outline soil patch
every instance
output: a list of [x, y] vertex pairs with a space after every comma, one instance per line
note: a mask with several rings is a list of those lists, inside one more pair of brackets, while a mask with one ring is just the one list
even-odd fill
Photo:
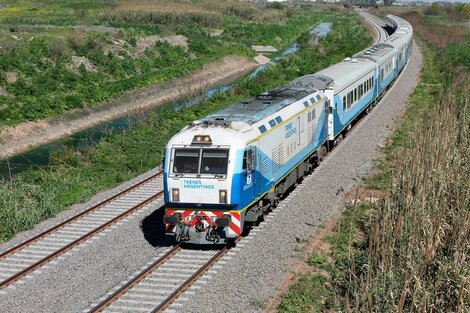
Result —
[[271, 60], [267, 57], [261, 54], [257, 55], [254, 59], [259, 64], [263, 65], [269, 63], [270, 61]]
[[269, 53], [273, 52], [277, 52], [277, 49], [272, 46], [253, 45], [252, 45], [251, 48], [256, 52], [265, 52]]
[[94, 65], [85, 57], [72, 56], [72, 62], [75, 68], [79, 68], [82, 64], [86, 70], [90, 72], [97, 72], [95, 65]]
[[[136, 51], [130, 54], [135, 57], [141, 56], [144, 51], [153, 46], [158, 42], [164, 42], [168, 43], [171, 47], [179, 47], [186, 51], [188, 50], [188, 40], [186, 36], [180, 35], [174, 35], [165, 37], [161, 37], [156, 35], [152, 35], [146, 37], [138, 38], [136, 45]], [[122, 47], [122, 43], [118, 43], [118, 47]], [[113, 48], [107, 48], [112, 49]]]
[[48, 119], [36, 122], [28, 122], [12, 127], [6, 127], [0, 130], [0, 159], [4, 159], [26, 151], [30, 149], [59, 139], [77, 132], [131, 113], [150, 109], [163, 104], [193, 95], [223, 82], [233, 80], [254, 69], [258, 65], [253, 60], [239, 56], [228, 56], [217, 62], [209, 64], [186, 77], [168, 82], [149, 86], [144, 88], [127, 92], [119, 98], [108, 101], [95, 108], [70, 112], [61, 117]]
[[[5, 88], [0, 87], [0, 96], [9, 97], [10, 95], [7, 90], [3, 89]], [[0, 137], [1, 139], [1, 135]]]
[[316, 252], [325, 256], [330, 249], [330, 244], [321, 239], [323, 238], [332, 235], [337, 231], [339, 221], [341, 220], [341, 216], [337, 216], [325, 222], [322, 227], [318, 228], [309, 239], [302, 252], [301, 259], [292, 266], [289, 273], [284, 277], [279, 288], [271, 299], [266, 305], [263, 311], [265, 313], [276, 312], [276, 309], [280, 302], [283, 296], [287, 293], [290, 286], [293, 285], [300, 276], [306, 274], [316, 274], [329, 275], [323, 271], [320, 272], [307, 264], [308, 257], [314, 252]]
[[14, 72], [7, 72], [6, 75], [6, 82], [10, 84], [16, 83], [17, 79], [17, 74]]
[[353, 205], [357, 205], [360, 203], [367, 203], [374, 204], [378, 203], [382, 199], [386, 198], [390, 195], [387, 191], [383, 190], [376, 190], [368, 189], [361, 187], [359, 187], [347, 193], [343, 197], [343, 199], [346, 204]]

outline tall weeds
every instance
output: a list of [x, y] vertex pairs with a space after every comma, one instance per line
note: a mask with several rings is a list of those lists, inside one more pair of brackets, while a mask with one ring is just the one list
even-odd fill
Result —
[[347, 300], [349, 309], [355, 312], [466, 312], [470, 309], [470, 123], [470, 80], [468, 75], [462, 75], [445, 91], [441, 90], [440, 100], [433, 109], [424, 125], [417, 124], [404, 148], [394, 154], [395, 160], [393, 166], [394, 172], [390, 197], [379, 205], [368, 235], [368, 247], [366, 261], [362, 264], [356, 264], [351, 256]]
[[199, 12], [166, 12], [135, 9], [116, 9], [107, 11], [102, 15], [101, 20], [106, 23], [119, 23], [142, 24], [176, 25], [187, 23], [200, 25], [206, 27], [217, 27], [221, 24], [222, 19], [219, 15]]

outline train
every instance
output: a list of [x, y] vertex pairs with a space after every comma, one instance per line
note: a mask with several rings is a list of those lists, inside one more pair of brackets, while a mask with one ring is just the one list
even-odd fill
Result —
[[173, 241], [200, 245], [213, 244], [225, 244], [240, 236], [247, 227], [259, 220], [261, 216], [277, 205], [283, 195], [322, 160], [330, 148], [338, 143], [361, 114], [373, 107], [404, 68], [411, 55], [413, 29], [409, 23], [399, 17], [388, 15], [388, 22], [396, 31], [384, 41], [370, 47], [338, 63], [316, 73], [303, 76], [277, 88], [262, 93], [255, 97], [235, 103], [215, 113], [187, 125], [169, 141], [164, 150], [163, 164], [164, 174], [164, 212], [163, 220], [167, 237]]

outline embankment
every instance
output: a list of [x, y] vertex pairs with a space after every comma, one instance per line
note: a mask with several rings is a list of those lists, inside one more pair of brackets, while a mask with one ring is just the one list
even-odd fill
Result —
[[77, 132], [140, 110], [146, 110], [186, 97], [190, 97], [204, 90], [228, 80], [233, 80], [245, 74], [256, 67], [257, 63], [245, 57], [237, 56], [227, 56], [221, 60], [207, 65], [187, 77], [127, 92], [119, 98], [107, 102], [93, 109], [70, 112], [59, 118], [54, 118], [33, 122], [26, 122], [13, 127], [6, 127], [0, 130], [0, 159], [5, 159], [33, 148], [62, 138]]

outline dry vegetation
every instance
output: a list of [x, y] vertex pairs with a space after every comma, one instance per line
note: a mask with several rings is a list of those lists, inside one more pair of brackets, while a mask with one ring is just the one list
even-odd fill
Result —
[[209, 6], [210, 1], [204, 1], [208, 4], [203, 6], [184, 1], [160, 1], [156, 2], [142, 1], [137, 1], [124, 0], [116, 2], [112, 9], [135, 10], [152, 11], [169, 12], [176, 13], [174, 12], [187, 13], [202, 13], [215, 14], [219, 13], [219, 11]]
[[459, 43], [463, 41], [463, 36], [465, 33], [465, 28], [458, 25], [440, 24], [430, 27], [427, 25], [423, 25], [422, 20], [422, 16], [416, 12], [411, 13], [403, 14], [401, 16], [408, 21], [413, 25], [415, 31], [425, 38], [428, 42], [437, 47], [440, 48], [444, 47], [452, 43]]
[[468, 312], [470, 305], [470, 168], [470, 81], [468, 62], [464, 56], [468, 54], [468, 29], [451, 21], [447, 24], [424, 18], [415, 12], [401, 15], [412, 24], [417, 35], [426, 41], [426, 60], [421, 84], [415, 92], [411, 100], [411, 106], [387, 157], [386, 167], [390, 169], [391, 176], [387, 178], [390, 194], [375, 209], [369, 225], [364, 227], [367, 238], [359, 244], [350, 242], [360, 249], [349, 253], [349, 277], [342, 283], [345, 293], [346, 307], [353, 312]]
[[[466, 80], [458, 80], [451, 86], [451, 90], [462, 90], [466, 92], [457, 95], [450, 92], [441, 92], [439, 102], [429, 117], [429, 122], [415, 129], [406, 149], [398, 150], [394, 155], [395, 160], [391, 196], [378, 206], [375, 219], [368, 238], [367, 262], [361, 265], [363, 269], [358, 269], [355, 259], [351, 257], [349, 301], [356, 312], [363, 311], [382, 312], [386, 311], [455, 312], [468, 312], [470, 297], [470, 169], [469, 165], [470, 147], [470, 81]], [[365, 275], [357, 276], [354, 274], [363, 271]]]
[[149, 13], [165, 16], [204, 16], [207, 18], [220, 18], [220, 15], [225, 15], [238, 17], [250, 21], [267, 21], [278, 22], [284, 20], [285, 14], [280, 10], [272, 9], [260, 6], [252, 3], [228, 1], [202, 0], [195, 3], [184, 1], [172, 1], [162, 0], [153, 2], [141, 1], [121, 0], [116, 3], [105, 11], [105, 16], [126, 15], [126, 14], [139, 15]]

